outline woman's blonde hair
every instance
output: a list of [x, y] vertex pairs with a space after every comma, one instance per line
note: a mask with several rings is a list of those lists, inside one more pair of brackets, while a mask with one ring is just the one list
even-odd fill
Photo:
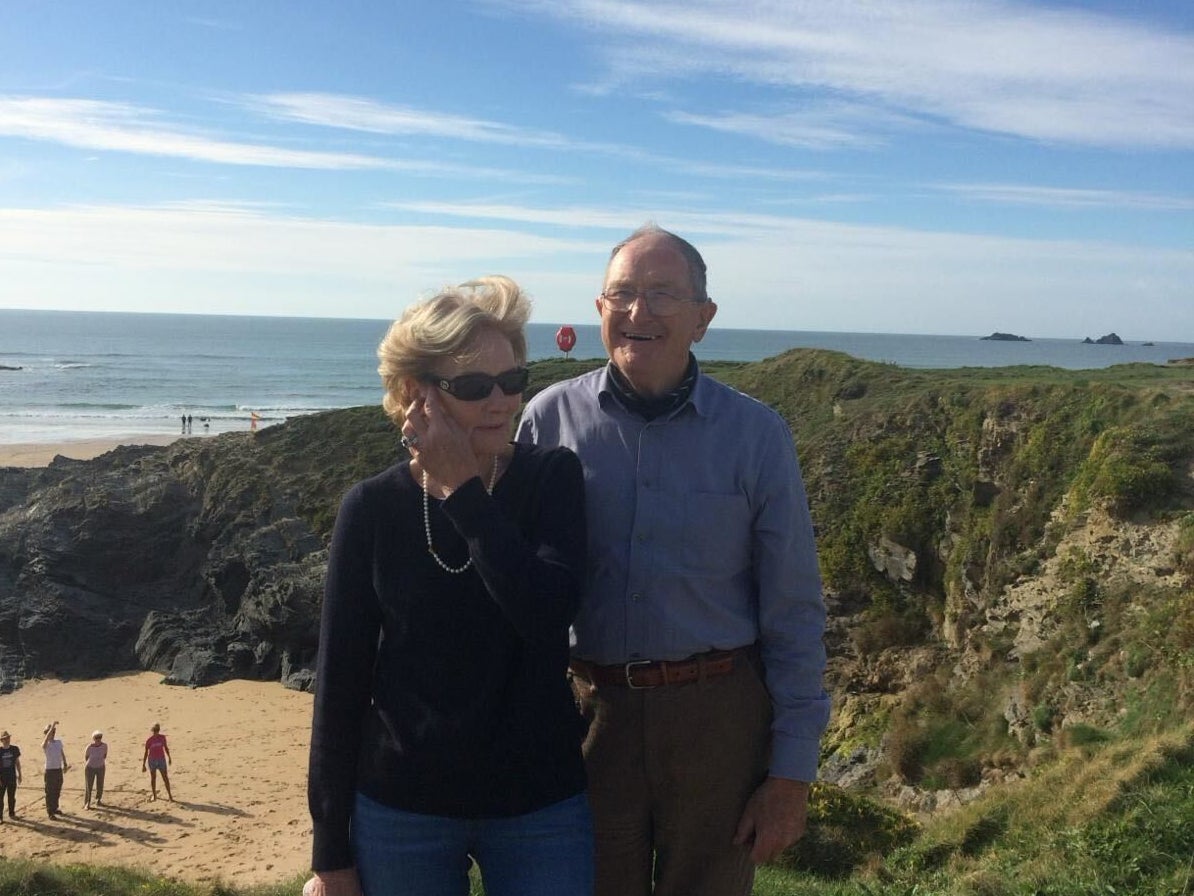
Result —
[[485, 331], [496, 331], [509, 341], [518, 364], [525, 364], [527, 356], [525, 328], [531, 309], [530, 299], [514, 281], [502, 275], [491, 275], [444, 289], [434, 296], [410, 306], [391, 326], [378, 347], [379, 371], [384, 388], [383, 409], [398, 427], [405, 421], [405, 410], [411, 399], [405, 384], [410, 380], [421, 380], [430, 375], [434, 364], [445, 357], [465, 363], [473, 356], [476, 339]]

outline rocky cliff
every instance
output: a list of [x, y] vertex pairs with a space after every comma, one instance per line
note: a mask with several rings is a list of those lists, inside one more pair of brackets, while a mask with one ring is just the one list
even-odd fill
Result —
[[[915, 372], [820, 351], [796, 351], [756, 364], [707, 365], [714, 375], [776, 407], [793, 427], [810, 493], [830, 614], [830, 683], [836, 710], [826, 745], [825, 777], [843, 782], [914, 788], [915, 806], [1019, 773], [1037, 749], [1081, 726], [1165, 726], [1194, 712], [1194, 381], [1191, 368], [1132, 365], [1091, 372], [1027, 368]], [[310, 686], [327, 540], [340, 496], [351, 483], [390, 464], [399, 456], [393, 429], [376, 407], [309, 416], [258, 432], [180, 441], [163, 448], [123, 448], [88, 463], [59, 459], [46, 469], [0, 469], [0, 689], [32, 676], [92, 677], [140, 667], [161, 672], [170, 683], [200, 685], [232, 677], [277, 679], [300, 689]], [[532, 389], [580, 367], [542, 361], [533, 372]]]
[[910, 804], [922, 809], [1022, 771], [1041, 751], [1083, 731], [1151, 733], [1187, 720], [1194, 711], [1194, 381], [1188, 370], [1132, 364], [1095, 372], [1032, 368], [913, 372], [821, 352], [800, 352], [752, 365], [732, 375], [736, 384], [779, 408], [793, 426], [809, 489], [830, 610], [830, 687], [836, 704], [823, 773], [833, 781], [891, 786]]
[[89, 462], [57, 458], [48, 468], [0, 469], [0, 690], [9, 690], [30, 676], [95, 677], [134, 668], [160, 671], [173, 684], [203, 685], [233, 677], [282, 680], [291, 687], [307, 688], [316, 646], [327, 538], [340, 494], [351, 482], [394, 461], [398, 450], [390, 426], [377, 409], [358, 409], [300, 419], [261, 432], [182, 440], [165, 447], [124, 447]]

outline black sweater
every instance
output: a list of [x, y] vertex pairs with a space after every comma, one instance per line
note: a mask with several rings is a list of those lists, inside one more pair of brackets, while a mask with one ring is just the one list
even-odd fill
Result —
[[534, 811], [580, 793], [585, 785], [580, 745], [584, 729], [567, 682], [568, 632], [579, 602], [586, 546], [583, 475], [578, 459], [567, 449], [520, 445], [491, 498], [478, 477], [468, 481], [444, 501], [429, 502], [435, 552], [455, 569], [471, 555], [474, 567], [456, 576], [441, 569], [427, 551], [420, 487], [404, 462], [351, 488], [342, 502], [332, 541], [322, 613], [307, 797], [314, 824], [313, 868], [323, 872], [353, 865], [349, 834], [355, 790], [382, 804], [408, 811], [460, 818], [504, 817]]

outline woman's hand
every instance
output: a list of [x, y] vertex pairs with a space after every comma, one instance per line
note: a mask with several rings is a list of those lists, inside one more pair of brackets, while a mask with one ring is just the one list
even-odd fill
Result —
[[471, 478], [478, 475], [477, 460], [470, 443], [470, 432], [462, 427], [448, 412], [435, 387], [430, 387], [424, 396], [412, 402], [406, 410], [406, 418], [402, 428], [403, 435], [415, 442], [409, 450], [430, 478], [451, 492]]
[[354, 867], [332, 871], [316, 872], [305, 884], [302, 891], [302, 896], [364, 896]]

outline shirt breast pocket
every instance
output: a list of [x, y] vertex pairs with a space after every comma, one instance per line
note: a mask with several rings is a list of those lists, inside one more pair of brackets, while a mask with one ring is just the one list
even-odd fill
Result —
[[684, 524], [685, 546], [684, 556], [686, 568], [692, 572], [706, 575], [733, 576], [749, 566], [751, 557], [751, 513], [747, 499], [741, 494], [691, 492], [686, 495]]

